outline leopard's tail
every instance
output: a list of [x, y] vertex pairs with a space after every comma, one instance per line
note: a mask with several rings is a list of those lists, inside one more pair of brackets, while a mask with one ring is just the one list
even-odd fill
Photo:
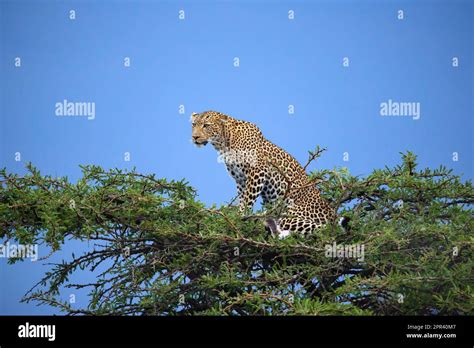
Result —
[[338, 223], [344, 230], [344, 231], [348, 232], [350, 230], [350, 226], [349, 224], [350, 218], [343, 216], [342, 215], [339, 219]]

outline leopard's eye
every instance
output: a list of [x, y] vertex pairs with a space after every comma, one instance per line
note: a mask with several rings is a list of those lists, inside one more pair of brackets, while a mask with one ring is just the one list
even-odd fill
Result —
[[206, 128], [210, 125], [208, 124], [204, 124], [203, 127]]

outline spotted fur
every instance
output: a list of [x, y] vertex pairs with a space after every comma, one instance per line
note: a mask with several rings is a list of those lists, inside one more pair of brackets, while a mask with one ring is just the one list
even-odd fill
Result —
[[321, 198], [319, 190], [309, 182], [309, 177], [301, 165], [289, 154], [285, 151], [266, 139], [258, 127], [250, 122], [238, 120], [218, 112], [212, 111], [208, 111], [198, 114], [194, 113], [191, 117], [192, 125], [192, 140], [196, 145], [201, 146], [211, 143], [218, 152], [226, 165], [228, 171], [236, 182], [239, 200], [239, 209], [243, 215], [252, 209], [258, 196], [262, 198], [264, 204], [275, 202], [278, 199], [283, 199], [287, 208], [284, 216], [276, 221], [272, 220], [267, 221], [267, 225], [272, 233], [283, 237], [292, 232], [308, 233], [335, 219], [336, 214], [327, 201]]

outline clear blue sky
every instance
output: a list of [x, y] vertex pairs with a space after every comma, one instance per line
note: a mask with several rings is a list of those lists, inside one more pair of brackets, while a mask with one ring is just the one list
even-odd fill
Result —
[[[372, 169], [399, 163], [399, 151], [411, 150], [418, 154], [421, 167], [447, 165], [468, 180], [473, 177], [473, 4], [469, 1], [198, 1], [0, 1], [0, 166], [22, 174], [29, 160], [45, 174], [67, 176], [75, 181], [80, 175], [79, 164], [97, 164], [107, 168], [136, 166], [139, 171], [173, 179], [185, 178], [198, 190], [200, 199], [208, 204], [228, 202], [235, 194], [235, 186], [211, 147], [199, 149], [190, 144], [189, 114], [211, 109], [254, 122], [261, 128], [265, 136], [304, 162], [308, 151], [318, 144], [329, 149], [316, 164], [318, 168], [348, 167], [352, 174], [367, 175]], [[51, 313], [51, 309], [18, 303], [21, 297], [48, 268], [41, 263], [26, 262], [9, 267], [3, 258], [0, 262], [0, 314], [26, 314]], [[95, 102], [95, 120], [55, 116], [55, 104], [65, 99], [75, 102]], [[419, 121], [408, 117], [381, 117], [379, 104], [388, 100], [420, 103], [421, 115]], [[49, 261], [57, 261], [87, 249], [85, 244], [73, 243]], [[76, 10], [76, 20], [69, 20], [69, 10]], [[295, 20], [288, 20], [288, 10], [295, 10]], [[131, 162], [124, 162], [124, 152], [131, 152]], [[124, 57], [130, 57], [131, 67], [124, 67]], [[452, 67], [452, 57], [458, 57], [459, 67]], [[21, 152], [22, 162], [15, 162], [15, 152]], [[185, 10], [185, 21], [178, 18], [180, 9]], [[397, 19], [399, 8], [404, 11], [404, 20]], [[295, 105], [295, 114], [288, 114], [289, 104]], [[15, 57], [21, 57], [21, 67], [15, 67]], [[240, 57], [240, 67], [234, 67], [234, 57]], [[349, 67], [343, 67], [343, 57], [349, 57]], [[349, 162], [343, 162], [343, 152], [349, 152]], [[185, 115], [178, 113], [180, 104], [185, 105]], [[452, 152], [458, 152], [459, 161], [452, 161]], [[90, 278], [91, 274], [83, 273], [78, 280]], [[85, 298], [80, 294], [77, 304], [84, 304]], [[40, 248], [40, 257], [48, 253]]]

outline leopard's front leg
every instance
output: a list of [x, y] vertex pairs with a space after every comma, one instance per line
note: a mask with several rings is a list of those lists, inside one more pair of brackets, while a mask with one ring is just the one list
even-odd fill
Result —
[[227, 170], [231, 177], [235, 180], [237, 191], [237, 197], [235, 197], [232, 201], [232, 202], [237, 198], [239, 202], [242, 200], [242, 195], [244, 191], [246, 182], [246, 178], [238, 166], [234, 166], [233, 164], [226, 164]]
[[262, 192], [264, 184], [264, 173], [253, 169], [247, 173], [245, 182], [245, 186], [241, 195], [239, 195], [240, 200], [239, 205], [239, 210], [242, 215], [246, 215], [247, 213], [251, 213], [252, 210], [257, 198]]

